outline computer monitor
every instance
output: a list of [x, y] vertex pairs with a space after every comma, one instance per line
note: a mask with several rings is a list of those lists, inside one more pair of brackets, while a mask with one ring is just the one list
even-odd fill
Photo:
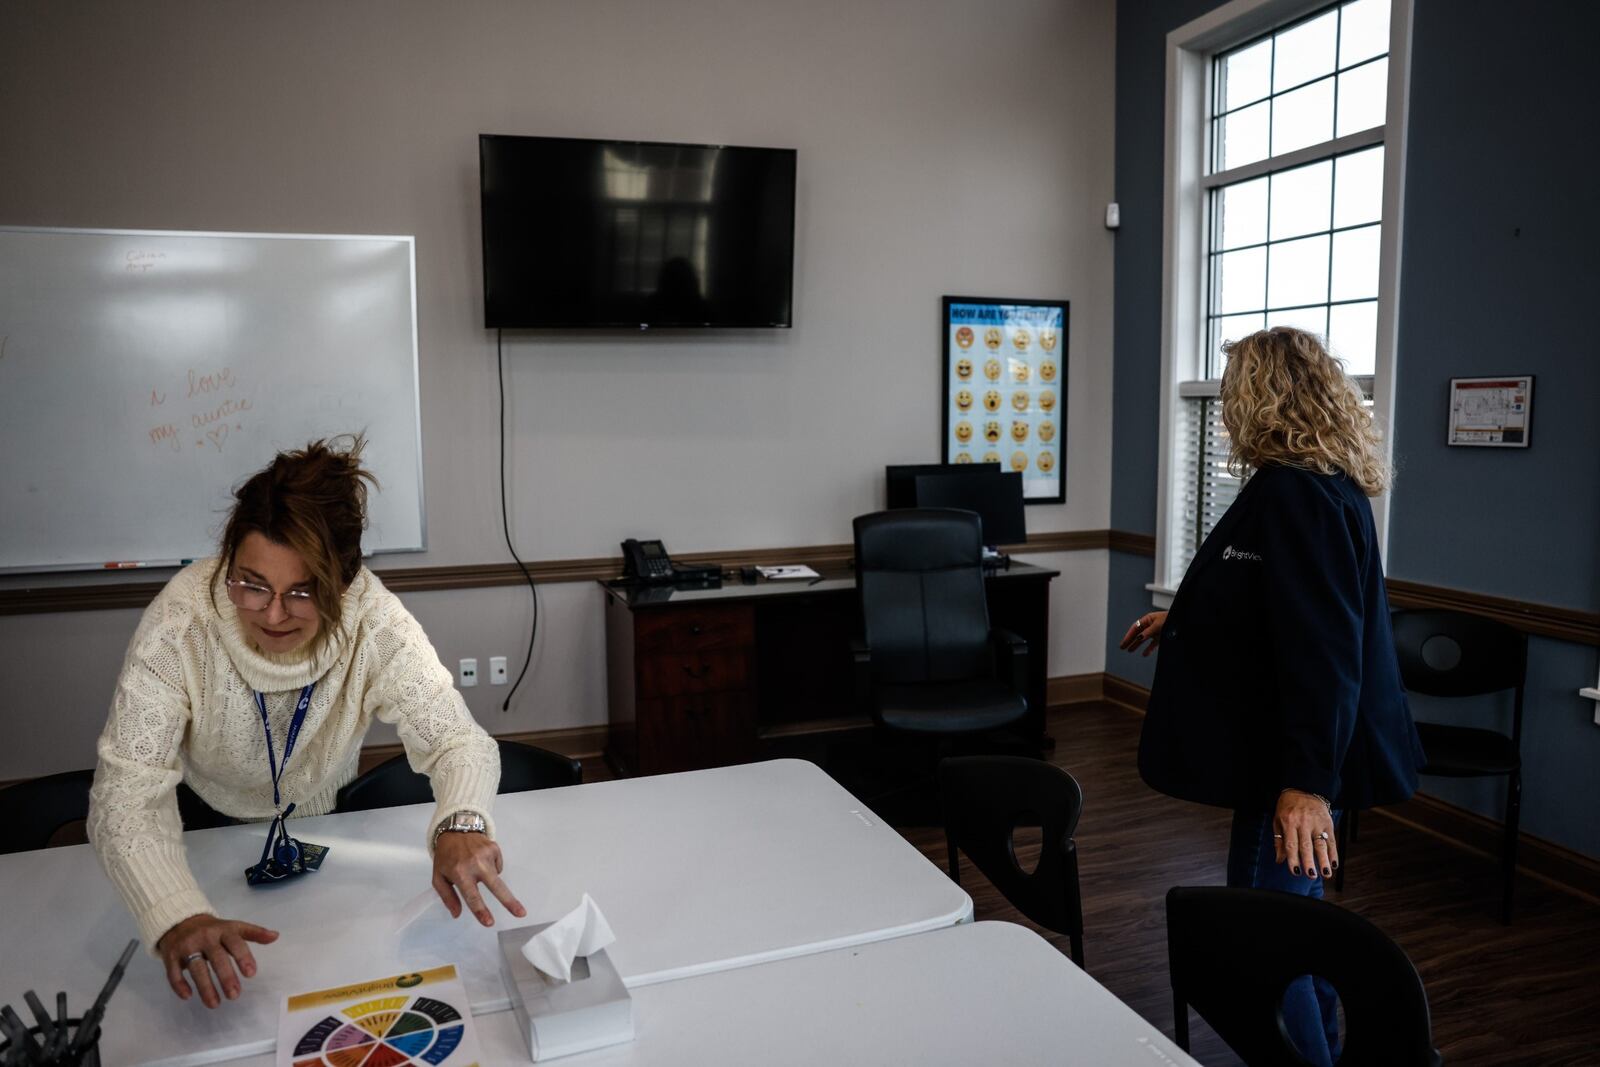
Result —
[[930, 475], [988, 472], [998, 472], [1002, 469], [997, 461], [991, 463], [890, 465], [886, 467], [886, 509], [896, 509], [918, 507], [916, 480], [919, 476]]
[[927, 508], [954, 508], [976, 512], [981, 518], [983, 544], [991, 547], [1003, 544], [1020, 544], [1026, 540], [1022, 479], [1021, 473], [964, 465], [955, 472], [923, 474], [915, 477], [915, 506]]

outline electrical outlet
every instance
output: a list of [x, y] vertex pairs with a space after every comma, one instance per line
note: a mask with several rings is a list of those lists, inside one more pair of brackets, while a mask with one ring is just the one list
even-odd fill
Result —
[[478, 683], [477, 658], [464, 658], [459, 661], [458, 684], [460, 688], [475, 687]]
[[490, 684], [497, 686], [507, 684], [507, 658], [503, 656], [494, 656], [489, 659], [490, 679]]

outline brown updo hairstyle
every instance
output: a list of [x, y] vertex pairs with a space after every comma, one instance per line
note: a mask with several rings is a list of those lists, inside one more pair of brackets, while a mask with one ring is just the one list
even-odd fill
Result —
[[1344, 472], [1369, 496], [1381, 494], [1393, 478], [1376, 427], [1357, 386], [1315, 335], [1287, 326], [1267, 328], [1222, 346], [1228, 357], [1220, 389], [1224, 421], [1230, 435], [1229, 470], [1238, 476], [1269, 463], [1297, 466], [1328, 474]]
[[240, 544], [252, 531], [298, 553], [311, 576], [311, 589], [320, 625], [312, 645], [318, 646], [340, 631], [342, 590], [356, 577], [361, 565], [361, 534], [366, 525], [367, 484], [377, 487], [377, 479], [360, 464], [366, 442], [364, 433], [310, 442], [304, 449], [279, 453], [271, 464], [245, 481], [235, 492], [235, 502], [222, 535], [220, 556], [223, 573], [231, 572]]

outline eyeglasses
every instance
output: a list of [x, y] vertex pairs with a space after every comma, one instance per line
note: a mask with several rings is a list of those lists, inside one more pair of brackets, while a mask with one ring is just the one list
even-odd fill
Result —
[[311, 591], [299, 589], [278, 593], [267, 587], [237, 579], [230, 578], [225, 581], [231, 601], [240, 609], [251, 611], [263, 611], [269, 608], [274, 599], [281, 599], [285, 611], [292, 616], [310, 617], [316, 614], [316, 607]]

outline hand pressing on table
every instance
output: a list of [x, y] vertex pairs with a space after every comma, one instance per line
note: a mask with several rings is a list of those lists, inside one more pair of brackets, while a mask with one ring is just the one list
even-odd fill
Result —
[[278, 938], [278, 932], [243, 921], [222, 919], [208, 914], [197, 914], [181, 921], [168, 930], [157, 943], [157, 951], [164, 963], [170, 987], [181, 1000], [188, 1000], [196, 991], [207, 1008], [216, 1008], [224, 997], [229, 1000], [237, 999], [242, 991], [240, 976], [255, 977], [257, 966], [248, 943], [270, 944]]
[[482, 832], [448, 832], [439, 834], [435, 845], [432, 884], [453, 918], [460, 916], [463, 902], [483, 926], [493, 926], [494, 919], [479, 890], [480, 882], [514, 917], [523, 918], [527, 912], [500, 876], [503, 866], [502, 854], [498, 845]]

